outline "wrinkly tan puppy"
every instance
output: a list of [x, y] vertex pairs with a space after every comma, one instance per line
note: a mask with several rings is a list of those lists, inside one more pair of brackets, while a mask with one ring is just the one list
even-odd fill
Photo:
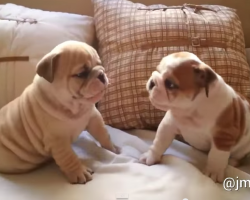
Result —
[[116, 152], [117, 148], [113, 145], [107, 132], [101, 115], [95, 107], [95, 103], [101, 99], [108, 84], [108, 79], [106, 76], [99, 57], [96, 51], [88, 44], [75, 41], [67, 41], [56, 46], [53, 50], [43, 57], [37, 65], [37, 74], [34, 79], [32, 84], [25, 89], [21, 96], [11, 102], [0, 110], [0, 172], [5, 173], [22, 173], [27, 172], [36, 168], [51, 158], [53, 158], [57, 164], [67, 177], [71, 183], [84, 183], [91, 180], [92, 170], [82, 165], [78, 158], [71, 148], [71, 144], [79, 135], [83, 130], [87, 130], [101, 145], [105, 149]]
[[181, 134], [185, 140], [192, 146], [203, 151], [208, 152], [208, 157], [206, 166], [204, 170], [205, 174], [210, 177], [216, 182], [222, 182], [225, 177], [225, 170], [229, 163], [235, 166], [250, 153], [250, 109], [248, 101], [236, 92], [223, 79], [220, 75], [216, 73], [213, 69], [203, 62], [194, 54], [187, 52], [180, 52], [171, 54], [163, 58], [159, 65], [157, 66], [157, 70], [153, 72], [147, 83], [147, 88], [152, 105], [161, 110], [166, 111], [166, 113], [158, 128], [153, 144], [148, 151], [141, 156], [140, 162], [150, 165], [154, 164], [160, 161], [163, 154], [173, 141], [177, 134]]

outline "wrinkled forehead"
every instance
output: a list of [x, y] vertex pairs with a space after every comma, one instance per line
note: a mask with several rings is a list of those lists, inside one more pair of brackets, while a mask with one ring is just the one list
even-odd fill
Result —
[[194, 84], [195, 76], [194, 70], [201, 65], [201, 61], [194, 54], [186, 53], [176, 53], [163, 58], [160, 64], [157, 68], [157, 70], [161, 73], [164, 80], [168, 79], [172, 81], [176, 84], [181, 88], [183, 89], [187, 87], [190, 89], [194, 86], [191, 86]]
[[195, 55], [191, 53], [185, 52], [181, 52], [179, 53], [174, 53], [167, 56], [162, 59], [160, 63], [157, 67], [157, 69], [160, 73], [164, 73], [166, 71], [180, 70], [178, 69], [180, 68], [188, 67], [188, 62], [189, 64], [194, 63], [201, 63], [200, 59]]
[[85, 45], [84, 43], [85, 47], [84, 49], [87, 55], [87, 60], [88, 58], [89, 62], [92, 62], [89, 64], [93, 66], [93, 67], [97, 65], [102, 65], [101, 59], [100, 59], [99, 55], [95, 49], [91, 47], [86, 44]]
[[67, 48], [61, 49], [60, 57], [60, 61], [64, 64], [68, 63], [72, 66], [85, 66], [85, 68], [87, 68], [91, 69], [96, 66], [102, 64], [99, 56], [95, 50], [89, 47], [83, 45], [73, 48]]

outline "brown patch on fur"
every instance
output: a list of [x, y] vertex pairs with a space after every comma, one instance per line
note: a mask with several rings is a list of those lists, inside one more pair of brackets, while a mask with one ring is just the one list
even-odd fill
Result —
[[232, 100], [231, 104], [227, 106], [227, 107], [221, 114], [217, 120], [216, 125], [216, 131], [213, 137], [214, 142], [217, 148], [224, 151], [228, 151], [235, 145], [236, 145], [239, 140], [244, 133], [245, 127], [245, 118], [244, 99], [243, 101], [240, 95], [237, 96], [237, 97]]
[[192, 61], [187, 61], [182, 63], [178, 66], [173, 69], [172, 73], [174, 76], [178, 85], [180, 90], [187, 92], [196, 90], [198, 87], [194, 80], [195, 80], [194, 67], [192, 66], [197, 66], [200, 64], [196, 62], [191, 60]]
[[[178, 66], [173, 69], [172, 73], [175, 79], [175, 81], [178, 85], [180, 91], [181, 91], [187, 96], [192, 96], [192, 99], [196, 99], [195, 98], [202, 88], [205, 88], [206, 94], [208, 97], [209, 89], [209, 84], [215, 80], [216, 79], [216, 75], [208, 66], [200, 64], [200, 63], [194, 60], [188, 60], [184, 62], [183, 62]], [[182, 58], [184, 55], [180, 54]]]
[[248, 110], [250, 113], [250, 102], [249, 101], [245, 96], [238, 92], [236, 92], [242, 100], [247, 102], [248, 106]]

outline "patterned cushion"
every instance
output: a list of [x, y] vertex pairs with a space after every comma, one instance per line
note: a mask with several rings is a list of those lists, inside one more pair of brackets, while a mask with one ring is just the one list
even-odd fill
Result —
[[149, 101], [146, 89], [146, 82], [159, 63], [162, 57], [174, 52], [181, 51], [188, 51], [194, 53], [210, 66], [218, 73], [237, 91], [241, 93], [250, 99], [250, 72], [246, 57], [244, 37], [240, 21], [234, 9], [222, 6], [212, 5], [200, 5], [198, 6], [187, 4], [179, 6], [169, 7], [162, 5], [153, 5], [149, 6], [125, 0], [93, 0], [94, 6], [94, 17], [97, 36], [99, 42], [98, 46], [98, 50], [111, 83], [106, 92], [105, 96], [99, 103], [99, 109], [103, 116], [106, 123], [114, 127], [123, 129], [138, 128], [152, 129], [157, 128], [165, 113], [154, 108]]

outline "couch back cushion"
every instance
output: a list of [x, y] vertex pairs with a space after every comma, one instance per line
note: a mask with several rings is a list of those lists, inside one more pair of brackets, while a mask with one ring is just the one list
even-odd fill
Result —
[[36, 72], [36, 65], [38, 61], [58, 44], [67, 40], [75, 40], [85, 42], [92, 45], [95, 37], [95, 33], [93, 17], [66, 13], [45, 11], [37, 9], [31, 9], [23, 6], [12, 4], [7, 4], [0, 7], [0, 54], [0, 108], [20, 95], [23, 91], [25, 87], [31, 83]]
[[250, 99], [250, 83], [249, 78], [250, 72], [245, 53], [244, 37], [240, 21], [234, 9], [222, 6], [210, 5], [188, 5], [168, 7], [164, 5], [155, 5], [147, 6], [126, 0], [94, 0], [94, 17], [99, 49], [98, 50], [111, 83], [106, 92], [105, 96], [99, 103], [98, 107], [103, 116], [106, 123], [111, 126], [124, 129], [137, 128], [156, 128], [163, 117], [165, 113], [154, 108], [149, 101], [146, 90], [146, 83], [151, 74], [164, 56], [177, 51], [187, 51], [192, 52], [209, 65], [218, 73], [237, 91], [241, 93]]
[[[245, 34], [246, 43], [247, 47], [250, 47], [250, 22], [249, 24], [250, 14], [249, 9], [250, 5], [250, 1], [246, 0], [243, 1], [231, 0], [178, 0], [131, 0], [134, 2], [142, 3], [146, 5], [157, 4], [164, 4], [169, 6], [174, 5], [181, 5], [185, 3], [196, 4], [211, 4], [213, 5], [218, 4], [230, 7], [237, 9], [237, 12], [242, 22], [243, 29]], [[50, 0], [49, 3], [44, 3], [44, 1], [24, 0], [11, 0], [12, 3], [20, 4], [29, 7], [35, 8], [52, 11], [68, 12], [71, 13], [93, 16], [93, 6], [91, 2], [93, 0], [65, 0], [58, 2], [58, 0]], [[9, 3], [9, 0], [1, 0], [0, 3]]]

